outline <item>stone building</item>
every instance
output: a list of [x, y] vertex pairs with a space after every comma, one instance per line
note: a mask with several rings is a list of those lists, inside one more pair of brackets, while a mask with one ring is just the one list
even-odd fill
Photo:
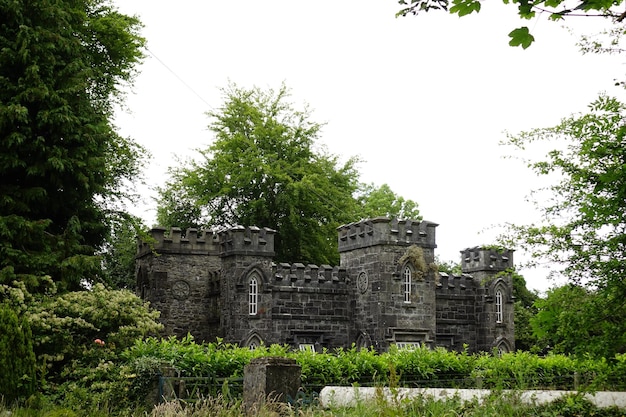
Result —
[[340, 266], [274, 263], [274, 229], [238, 226], [218, 231], [187, 230], [184, 239], [180, 229], [155, 228], [151, 232], [154, 243], [139, 243], [137, 258], [137, 290], [139, 295], [160, 311], [166, 334], [181, 336], [191, 333], [197, 340], [211, 341], [220, 336], [224, 341], [252, 347], [261, 344], [291, 344], [294, 348], [309, 349], [360, 346], [385, 351], [393, 344], [402, 347], [419, 345], [439, 346], [460, 351], [466, 344], [469, 351], [512, 350], [514, 346], [512, 278], [507, 272], [513, 265], [512, 252], [476, 247], [462, 251], [462, 275], [438, 274], [434, 259], [436, 223], [382, 218], [375, 218], [342, 226], [338, 230]]

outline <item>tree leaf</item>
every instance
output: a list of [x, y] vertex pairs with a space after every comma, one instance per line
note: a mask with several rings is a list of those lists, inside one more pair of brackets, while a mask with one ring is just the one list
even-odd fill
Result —
[[535, 39], [530, 33], [528, 27], [520, 27], [510, 32], [509, 35], [510, 39], [509, 44], [511, 46], [520, 46], [524, 49], [528, 48], [532, 43]]

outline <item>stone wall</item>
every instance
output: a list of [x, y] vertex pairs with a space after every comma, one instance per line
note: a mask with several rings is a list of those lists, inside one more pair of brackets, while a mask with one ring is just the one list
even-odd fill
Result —
[[438, 345], [455, 350], [463, 350], [463, 344], [468, 344], [474, 351], [478, 348], [476, 342], [468, 343], [468, 341], [477, 341], [479, 323], [477, 309], [482, 300], [482, 291], [479, 284], [469, 275], [450, 275], [442, 273], [436, 287], [436, 305], [437, 341]]
[[[212, 340], [220, 336], [227, 342], [250, 346], [276, 343], [318, 349], [349, 346], [353, 343], [383, 351], [393, 344], [439, 346], [460, 350], [466, 343], [470, 350], [512, 349], [514, 340], [512, 284], [507, 269], [512, 267], [512, 252], [483, 248], [466, 249], [462, 254], [463, 274], [458, 276], [439, 275], [434, 264], [436, 243], [435, 235], [436, 223], [376, 218], [343, 226], [338, 229], [338, 243], [341, 261], [339, 266], [273, 263], [275, 230], [241, 226], [199, 233], [191, 228], [182, 239], [180, 229], [173, 228], [166, 238], [163, 228], [153, 229], [154, 243], [139, 243], [137, 259], [138, 293], [160, 311], [167, 334], [182, 336], [190, 332], [199, 340]], [[497, 312], [496, 295], [499, 291], [502, 311]], [[251, 280], [255, 282], [256, 294], [252, 295]], [[250, 312], [251, 299], [255, 299], [255, 310]]]

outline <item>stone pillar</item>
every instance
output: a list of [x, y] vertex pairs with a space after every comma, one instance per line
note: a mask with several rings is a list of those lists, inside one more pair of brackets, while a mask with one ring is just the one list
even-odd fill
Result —
[[262, 357], [253, 359], [244, 369], [243, 400], [243, 405], [246, 412], [255, 412], [268, 399], [285, 402], [290, 398], [295, 398], [300, 387], [301, 379], [301, 367], [296, 363], [295, 359], [276, 357]]

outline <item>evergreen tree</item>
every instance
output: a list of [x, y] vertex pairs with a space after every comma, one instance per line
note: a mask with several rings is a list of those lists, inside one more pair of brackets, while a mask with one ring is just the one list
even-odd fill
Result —
[[36, 364], [31, 331], [27, 321], [19, 318], [15, 311], [6, 304], [0, 302], [0, 399], [9, 404], [17, 400], [26, 398], [34, 393], [36, 384]]
[[0, 2], [0, 140], [2, 144], [0, 151], [0, 285], [11, 285], [16, 280], [25, 282], [30, 291], [41, 292], [45, 276], [49, 276], [64, 290], [80, 288], [81, 280], [96, 274], [101, 264], [94, 254], [107, 237], [110, 204], [125, 196], [123, 184], [138, 173], [142, 149], [131, 141], [118, 136], [111, 123], [113, 107], [119, 98], [118, 85], [132, 80], [134, 66], [142, 59], [143, 40], [137, 33], [141, 23], [135, 18], [120, 14], [104, 0], [76, 1], [21, 0]]

